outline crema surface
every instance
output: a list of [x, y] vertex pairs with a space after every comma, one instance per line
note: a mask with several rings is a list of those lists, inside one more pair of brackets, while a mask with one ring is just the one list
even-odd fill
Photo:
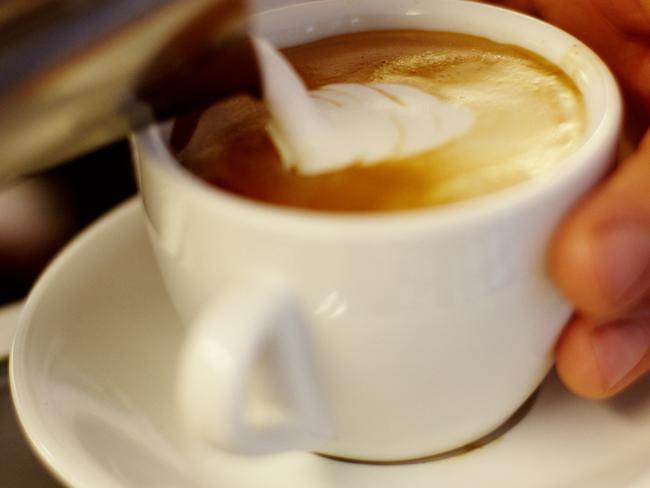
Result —
[[221, 102], [198, 115], [177, 120], [172, 137], [172, 144], [181, 163], [201, 178], [230, 192], [272, 204], [320, 210], [361, 212], [398, 210], [447, 204], [483, 195], [535, 178], [542, 178], [554, 170], [583, 140], [587, 123], [584, 102], [576, 85], [561, 69], [529, 51], [510, 45], [499, 44], [480, 37], [453, 33], [397, 30], [346, 34], [283, 50], [311, 90], [333, 83], [388, 83], [414, 86], [445, 101], [470, 107], [477, 118], [470, 132], [429, 152], [399, 160], [388, 160], [374, 166], [355, 166], [324, 174], [307, 176], [285, 169], [266, 129], [270, 118], [262, 102], [243, 96]]

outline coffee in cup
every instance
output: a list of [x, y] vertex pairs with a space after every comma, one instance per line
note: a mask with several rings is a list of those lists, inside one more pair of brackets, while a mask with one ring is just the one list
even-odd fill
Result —
[[267, 130], [270, 115], [261, 101], [244, 96], [220, 103], [201, 115], [196, 126], [196, 117], [177, 121], [172, 139], [177, 141], [177, 155], [182, 164], [201, 178], [223, 189], [261, 202], [316, 210], [357, 212], [390, 211], [441, 205], [477, 197], [533, 179], [549, 176], [583, 140], [586, 124], [584, 100], [576, 84], [562, 69], [529, 50], [467, 34], [418, 30], [378, 30], [344, 34], [285, 49], [284, 53], [311, 90], [338, 83], [374, 84], [389, 83], [415, 87], [446, 102], [469, 107], [475, 115], [476, 122], [467, 133], [432, 150], [406, 158], [389, 160], [373, 166], [356, 165], [315, 175], [306, 175], [285, 166]]

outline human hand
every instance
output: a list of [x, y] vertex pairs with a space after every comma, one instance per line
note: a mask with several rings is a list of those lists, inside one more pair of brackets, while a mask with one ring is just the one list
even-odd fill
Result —
[[[650, 370], [650, 133], [648, 129], [650, 118], [650, 0], [494, 0], [500, 4], [536, 15], [572, 33], [598, 52], [616, 74], [625, 92], [628, 106], [627, 136], [631, 142], [632, 154], [624, 158], [617, 170], [577, 207], [560, 227], [551, 246], [550, 255], [551, 273], [560, 287], [577, 308], [577, 313], [567, 326], [556, 348], [557, 370], [567, 386], [580, 395], [591, 398], [605, 398], [618, 393]], [[643, 141], [639, 142], [644, 131], [648, 131]]]

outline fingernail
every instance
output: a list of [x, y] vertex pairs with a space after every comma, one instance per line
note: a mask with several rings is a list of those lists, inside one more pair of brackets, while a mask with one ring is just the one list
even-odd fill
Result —
[[650, 229], [634, 223], [619, 223], [606, 229], [600, 237], [599, 243], [598, 264], [600, 270], [602, 285], [607, 296], [616, 304], [629, 304], [636, 301], [650, 290]]
[[648, 352], [650, 345], [650, 324], [636, 321], [620, 322], [603, 326], [595, 331], [593, 339], [594, 349], [606, 390], [610, 390], [615, 387], [638, 365]]

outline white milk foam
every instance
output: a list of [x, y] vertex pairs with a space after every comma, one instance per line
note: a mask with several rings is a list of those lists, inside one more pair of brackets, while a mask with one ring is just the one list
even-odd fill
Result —
[[307, 176], [343, 169], [355, 165], [369, 165], [424, 153], [468, 132], [475, 123], [474, 113], [467, 107], [447, 103], [419, 89], [405, 85], [380, 83], [362, 84], [332, 84], [310, 92], [293, 68], [280, 52], [264, 39], [253, 38], [262, 74], [265, 103], [270, 113], [271, 121], [268, 130], [287, 167]]

